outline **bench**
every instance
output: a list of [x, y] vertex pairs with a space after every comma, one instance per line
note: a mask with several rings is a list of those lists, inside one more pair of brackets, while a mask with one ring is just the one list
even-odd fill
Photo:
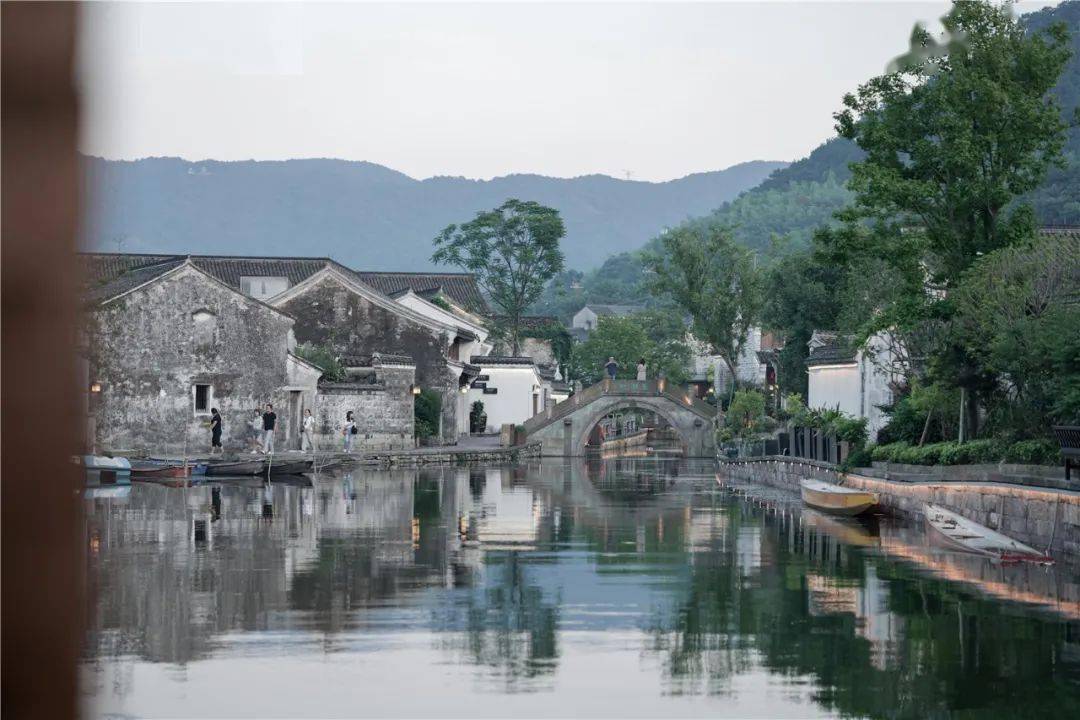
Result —
[[[1071, 470], [1073, 463], [1080, 459], [1080, 426], [1054, 426], [1053, 430], [1061, 448], [1061, 453], [1065, 460], [1066, 480], [1068, 483], [1071, 479]], [[1080, 462], [1076, 465], [1080, 468]]]

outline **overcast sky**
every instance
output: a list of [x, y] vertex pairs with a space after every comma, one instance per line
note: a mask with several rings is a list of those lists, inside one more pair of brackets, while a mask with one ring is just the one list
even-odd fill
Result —
[[[83, 152], [115, 159], [160, 156], [221, 160], [329, 157], [376, 162], [420, 178], [443, 174], [485, 178], [521, 171], [563, 177], [595, 173], [645, 180], [664, 180], [756, 159], [796, 160], [832, 134], [832, 118], [843, 94], [876, 73], [905, 49], [914, 21], [937, 21], [948, 3], [854, 2], [666, 4], [261, 4], [91, 4], [84, 6], [80, 65], [84, 95]], [[1023, 2], [1024, 11], [1055, 3]]]

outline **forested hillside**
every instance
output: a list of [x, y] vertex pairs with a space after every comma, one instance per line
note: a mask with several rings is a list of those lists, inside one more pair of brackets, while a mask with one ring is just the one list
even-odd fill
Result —
[[[830, 223], [834, 213], [844, 207], [852, 197], [844, 185], [850, 176], [849, 164], [862, 158], [862, 151], [847, 139], [833, 138], [814, 149], [809, 156], [776, 171], [761, 184], [693, 222], [710, 219], [734, 226], [736, 239], [767, 256], [776, 254], [776, 240], [781, 237], [783, 250], [794, 250], [805, 246], [817, 228]], [[1080, 225], [1080, 126], [1076, 126], [1075, 114], [1080, 106], [1080, 0], [1071, 1], [1024, 16], [1029, 30], [1038, 31], [1057, 21], [1065, 23], [1070, 32], [1073, 54], [1054, 91], [1066, 119], [1075, 125], [1067, 133], [1064, 151], [1066, 167], [1051, 170], [1041, 187], [1024, 198], [1033, 208], [1040, 223], [1048, 225]], [[557, 279], [545, 294], [537, 311], [564, 315], [586, 302], [645, 303], [649, 301], [638, 250], [613, 256], [596, 271]], [[655, 247], [655, 238], [646, 247]]]

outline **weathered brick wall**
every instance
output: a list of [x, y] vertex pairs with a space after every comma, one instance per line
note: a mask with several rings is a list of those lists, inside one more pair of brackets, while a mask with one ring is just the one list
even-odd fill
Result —
[[447, 368], [446, 353], [450, 339], [430, 328], [377, 305], [348, 288], [335, 278], [327, 276], [301, 294], [281, 302], [279, 308], [296, 318], [295, 333], [297, 342], [326, 346], [341, 356], [367, 355], [376, 352], [410, 355], [416, 364], [415, 381], [422, 386], [444, 394], [442, 407], [444, 438], [456, 440], [456, 404], [453, 393], [457, 391], [455, 380]]
[[317, 449], [340, 451], [343, 447], [344, 437], [342, 432], [346, 414], [351, 409], [359, 432], [353, 438], [354, 450], [395, 450], [413, 447], [414, 424], [412, 394], [389, 391], [385, 388], [361, 385], [336, 384], [332, 386], [320, 386], [313, 413], [316, 419], [316, 434], [314, 439]]
[[[950, 481], [946, 467], [939, 482], [905, 482], [852, 474], [843, 475], [843, 485], [878, 493], [883, 506], [893, 512], [921, 519], [923, 505], [928, 502], [941, 505], [978, 523], [999, 531], [1041, 550], [1049, 548], [1052, 555], [1065, 557], [1072, 561], [1080, 560], [1080, 492], [988, 482], [964, 482], [963, 471], [959, 471], [960, 480]], [[784, 488], [798, 492], [800, 479], [815, 479], [835, 483], [841, 480], [841, 474], [827, 464], [814, 461], [795, 461], [776, 458], [766, 458], [722, 463], [719, 472], [741, 480]]]
[[[182, 454], [185, 444], [191, 454], [205, 453], [209, 448], [208, 417], [194, 415], [192, 383], [210, 383], [213, 387], [212, 405], [218, 407], [223, 417], [223, 439], [226, 447], [238, 448], [246, 443], [251, 410], [273, 401], [281, 418], [288, 396], [274, 393], [286, 383], [286, 358], [292, 321], [282, 314], [233, 292], [191, 268], [184, 269], [139, 289], [88, 314], [88, 350], [92, 380], [102, 383], [102, 391], [91, 398], [96, 440], [100, 450], [145, 449], [155, 453]], [[214, 319], [196, 323], [195, 313], [209, 314]]]

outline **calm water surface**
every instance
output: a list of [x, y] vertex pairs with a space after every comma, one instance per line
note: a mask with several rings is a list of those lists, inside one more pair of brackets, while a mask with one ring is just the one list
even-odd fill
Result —
[[861, 523], [828, 518], [800, 508], [797, 498], [776, 490], [718, 487], [711, 467], [672, 461], [622, 459], [590, 463], [346, 472], [315, 480], [311, 486], [227, 482], [184, 489], [137, 484], [126, 497], [86, 499], [87, 583], [92, 593], [83, 671], [84, 701], [91, 717], [577, 716], [898, 717], [1080, 717], [1080, 608], [1077, 576], [1061, 568], [998, 565], [933, 549], [919, 531], [882, 518]]

